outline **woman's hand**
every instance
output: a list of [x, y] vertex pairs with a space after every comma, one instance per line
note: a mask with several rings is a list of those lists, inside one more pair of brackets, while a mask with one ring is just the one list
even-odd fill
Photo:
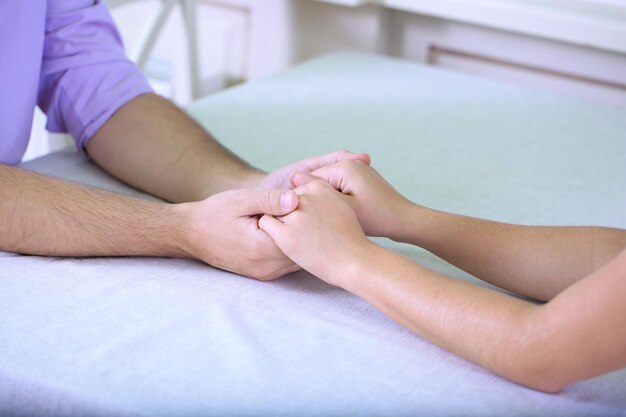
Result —
[[344, 287], [344, 280], [350, 277], [351, 267], [359, 263], [372, 245], [365, 235], [354, 212], [337, 191], [324, 181], [314, 180], [296, 189], [299, 202], [298, 209], [285, 216], [277, 218], [265, 214], [259, 221], [259, 227], [271, 236], [281, 250], [298, 265], [332, 285]]
[[294, 173], [291, 177], [292, 183], [297, 186], [301, 186], [319, 178], [327, 182], [334, 188], [342, 193], [346, 202], [350, 205], [356, 214], [365, 233], [370, 236], [385, 236], [396, 240], [404, 227], [403, 220], [409, 217], [406, 213], [414, 205], [394, 189], [378, 172], [364, 163], [352, 160], [345, 160], [337, 163], [320, 168], [308, 174], [303, 172]]

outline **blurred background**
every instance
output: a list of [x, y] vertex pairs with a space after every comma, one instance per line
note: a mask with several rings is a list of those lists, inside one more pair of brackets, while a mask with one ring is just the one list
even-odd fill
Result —
[[[538, 89], [623, 107], [626, 115], [626, 0], [214, 0], [105, 0], [121, 31], [128, 54], [146, 74], [156, 91], [183, 107], [193, 100], [235, 85], [270, 75], [292, 65], [324, 53], [348, 49], [382, 54]], [[33, 125], [31, 140], [24, 161], [73, 143], [67, 136], [45, 132], [45, 116], [37, 109]]]

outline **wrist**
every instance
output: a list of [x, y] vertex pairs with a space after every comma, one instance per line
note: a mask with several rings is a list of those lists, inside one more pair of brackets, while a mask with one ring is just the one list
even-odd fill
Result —
[[250, 189], [259, 188], [263, 180], [267, 175], [262, 171], [252, 168], [238, 168], [224, 172], [218, 175], [214, 173], [207, 173], [196, 191], [193, 198], [184, 200], [177, 200], [183, 202], [202, 201], [216, 194], [226, 191], [238, 189]]
[[365, 244], [359, 247], [358, 251], [354, 251], [353, 256], [346, 257], [345, 261], [339, 269], [339, 275], [343, 278], [339, 286], [352, 293], [356, 293], [360, 284], [363, 280], [374, 267], [379, 264], [385, 249], [368, 240]]
[[168, 211], [168, 230], [171, 237], [168, 249], [173, 257], [197, 258], [194, 249], [194, 238], [197, 234], [194, 231], [194, 207], [195, 203], [182, 203], [178, 204], [170, 204]]
[[[110, 231], [114, 234], [100, 236], [99, 239], [104, 239], [104, 243], [99, 246], [104, 249], [103, 255], [119, 255], [179, 257], [187, 256], [181, 245], [181, 217], [177, 209], [180, 204], [161, 203], [135, 199], [128, 199], [118, 214], [113, 211], [103, 212], [103, 216], [110, 216], [110, 223], [121, 223], [119, 230]], [[124, 219], [123, 223], [119, 222]]]
[[398, 242], [409, 243], [423, 248], [428, 250], [439, 237], [441, 230], [442, 216], [442, 212], [423, 206], [418, 205], [414, 203], [410, 203], [399, 217], [397, 224], [397, 233], [391, 238]]
[[393, 216], [390, 222], [391, 225], [389, 233], [385, 236], [397, 242], [412, 243], [412, 236], [415, 230], [420, 228], [420, 224], [423, 220], [424, 216], [428, 215], [428, 208], [416, 204], [408, 200], [404, 200], [394, 211]]
[[243, 174], [238, 178], [234, 179], [230, 185], [229, 189], [252, 189], [259, 188], [264, 179], [268, 176], [266, 173], [262, 171], [254, 169], [251, 170]]

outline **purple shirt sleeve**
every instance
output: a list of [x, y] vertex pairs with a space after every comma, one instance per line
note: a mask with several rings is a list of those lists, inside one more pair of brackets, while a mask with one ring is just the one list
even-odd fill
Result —
[[101, 0], [49, 0], [43, 54], [42, 66], [38, 96], [38, 104], [48, 116], [47, 129], [56, 132], [70, 132], [74, 138], [79, 149], [83, 151], [88, 141], [116, 110], [135, 97], [152, 91], [145, 78], [134, 64], [126, 57], [120, 36], [108, 10]]

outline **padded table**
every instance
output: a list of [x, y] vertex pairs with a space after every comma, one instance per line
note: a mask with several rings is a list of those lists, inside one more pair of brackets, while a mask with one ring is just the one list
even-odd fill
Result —
[[[252, 416], [626, 416], [626, 369], [570, 386], [557, 395], [545, 394], [511, 383], [412, 334], [363, 301], [302, 271], [265, 284], [191, 260], [160, 258], [50, 258], [0, 253], [0, 415]], [[304, 157], [343, 148], [371, 154], [375, 166], [398, 190], [417, 202], [439, 209], [496, 220], [526, 224], [599, 225], [626, 228], [626, 110], [538, 92], [389, 58], [347, 52], [324, 56], [267, 79], [247, 84], [197, 101], [187, 109], [225, 145], [255, 165], [268, 171]], [[132, 195], [143, 194], [118, 183], [74, 150], [66, 150], [23, 164], [28, 169]], [[435, 270], [487, 286], [422, 249], [377, 238], [379, 242]]]

